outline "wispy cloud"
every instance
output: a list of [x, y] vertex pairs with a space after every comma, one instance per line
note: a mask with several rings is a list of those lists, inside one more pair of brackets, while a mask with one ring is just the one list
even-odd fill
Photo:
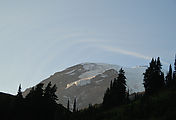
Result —
[[[141, 54], [136, 52], [125, 50], [123, 49], [110, 46], [103, 45], [99, 47], [103, 49], [104, 49], [104, 50], [112, 52], [121, 54], [128, 55], [142, 59], [149, 60], [153, 59], [152, 58], [152, 57]], [[160, 61], [164, 64], [167, 65], [168, 65], [170, 64], [164, 61]]]
[[116, 48], [111, 46], [99, 46], [102, 48], [107, 51], [118, 53], [126, 55], [129, 55], [135, 57], [144, 59], [149, 60], [153, 59], [151, 58], [153, 57], [147, 56], [146, 56], [142, 54], [135, 52], [125, 50], [120, 48]]

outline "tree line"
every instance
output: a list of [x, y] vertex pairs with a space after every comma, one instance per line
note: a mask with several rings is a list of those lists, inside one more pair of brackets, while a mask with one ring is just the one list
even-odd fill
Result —
[[67, 119], [69, 112], [69, 111], [60, 104], [58, 104], [55, 102], [59, 99], [58, 98], [55, 93], [57, 89], [56, 85], [53, 85], [53, 87], [50, 81], [44, 89], [44, 83], [39, 83], [36, 87], [32, 87], [30, 91], [26, 96], [27, 97], [23, 97], [21, 89], [21, 84], [19, 87], [14, 106], [11, 113], [13, 117], [11, 117], [16, 119], [23, 120], [21, 119], [29, 120], [40, 120], [38, 119], [46, 120]]
[[[143, 74], [144, 76], [143, 80], [143, 84], [145, 89], [145, 96], [148, 96], [156, 94], [162, 90], [165, 89], [175, 89], [176, 87], [176, 56], [175, 59], [174, 66], [174, 70], [172, 73], [172, 68], [171, 64], [169, 67], [169, 71], [165, 77], [164, 73], [162, 70], [162, 65], [160, 60], [160, 56], [156, 59], [152, 58], [151, 63], [150, 61], [149, 66]], [[106, 107], [114, 107], [129, 103], [130, 99], [129, 98], [129, 90], [127, 90], [126, 79], [125, 75], [125, 71], [121, 68], [118, 73], [118, 77], [111, 81], [110, 86], [106, 91], [104, 95], [103, 102], [103, 106]], [[135, 97], [136, 99], [136, 96]]]

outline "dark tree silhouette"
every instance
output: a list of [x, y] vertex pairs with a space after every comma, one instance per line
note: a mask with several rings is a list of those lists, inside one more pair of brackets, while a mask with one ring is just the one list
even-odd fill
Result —
[[119, 71], [119, 73], [117, 79], [115, 80], [113, 86], [115, 92], [116, 90], [116, 95], [115, 93], [116, 96], [116, 100], [118, 101], [114, 102], [118, 105], [124, 103], [125, 103], [126, 95], [126, 79], [124, 70], [121, 68]]
[[32, 99], [33, 95], [34, 97], [34, 92], [35, 90], [33, 86], [30, 91], [26, 96], [26, 99]]
[[[156, 67], [156, 74], [155, 72], [156, 76], [156, 83], [157, 89], [161, 89], [164, 88], [165, 85], [164, 74], [161, 70], [162, 70], [162, 65], [160, 61], [160, 57], [157, 58]], [[157, 78], [158, 78], [158, 79], [157, 80]]]
[[34, 86], [26, 97], [26, 103], [28, 112], [31, 112], [31, 110], [33, 114], [32, 114], [30, 119], [42, 119], [47, 120], [51, 119], [52, 120], [56, 118], [60, 115], [66, 113], [62, 113], [63, 110], [61, 110], [59, 114], [57, 113], [60, 108], [57, 107], [59, 106], [56, 102], [58, 99], [55, 93], [57, 90], [57, 89], [56, 85], [53, 85], [53, 87], [50, 81], [45, 88], [43, 88], [44, 84], [43, 83], [39, 83], [35, 88]]
[[117, 106], [123, 104], [127, 101], [126, 85], [126, 79], [124, 70], [121, 68], [119, 71], [117, 79], [116, 77], [113, 82], [111, 80], [110, 87], [111, 88], [107, 88], [107, 89], [104, 96], [103, 101], [103, 105], [107, 107]]
[[67, 104], [67, 108], [70, 112], [70, 107], [69, 98]]
[[20, 83], [18, 90], [17, 97], [18, 99], [22, 99], [23, 97], [21, 89], [21, 85]]
[[173, 79], [174, 85], [172, 85], [176, 87], [176, 54], [175, 56], [174, 69], [173, 75]]
[[52, 103], [56, 103], [56, 102], [58, 99], [55, 93], [57, 90], [57, 88], [55, 84], [52, 88], [51, 86], [52, 86], [51, 82], [49, 82], [44, 91], [44, 96], [47, 101]]
[[39, 83], [36, 87], [34, 93], [35, 93], [35, 97], [38, 98], [42, 98], [43, 96], [44, 91], [43, 88], [44, 84], [43, 83]]
[[103, 105], [107, 107], [108, 106], [109, 106], [112, 100], [110, 91], [110, 87], [109, 89], [108, 87], [104, 95], [103, 100]]
[[170, 63], [169, 70], [168, 74], [167, 72], [166, 81], [166, 87], [169, 88], [173, 85], [173, 79], [172, 75], [173, 75], [172, 71], [172, 67]]
[[154, 93], [163, 88], [164, 88], [165, 84], [164, 79], [164, 73], [161, 71], [162, 67], [159, 56], [157, 60], [155, 58], [155, 61], [152, 57], [152, 59], [149, 66], [146, 70], [144, 74], [144, 85], [146, 96], [147, 94], [149, 95]]
[[77, 111], [76, 104], [76, 98], [74, 99], [73, 108], [73, 112], [76, 112]]

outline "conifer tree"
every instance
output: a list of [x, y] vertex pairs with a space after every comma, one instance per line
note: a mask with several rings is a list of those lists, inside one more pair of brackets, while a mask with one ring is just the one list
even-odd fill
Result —
[[172, 71], [172, 67], [170, 63], [169, 70], [168, 74], [167, 72], [166, 81], [166, 87], [169, 88], [173, 85], [173, 80], [172, 73], [173, 75]]
[[52, 92], [51, 96], [52, 100], [56, 103], [56, 102], [58, 99], [57, 95], [56, 94], [57, 88], [55, 83], [51, 89], [51, 94]]
[[160, 57], [158, 57], [156, 63], [157, 67], [156, 65], [156, 71], [157, 69], [159, 73], [160, 72], [162, 68], [162, 65], [160, 61]]
[[52, 85], [50, 81], [44, 90], [44, 95], [45, 99], [49, 102], [55, 103], [57, 99], [57, 95], [56, 97], [55, 93], [57, 89], [56, 86], [51, 87]]
[[156, 64], [156, 74], [155, 72], [156, 76], [157, 83], [156, 81], [157, 89], [161, 89], [164, 88], [165, 84], [164, 77], [164, 73], [160, 70], [162, 69], [162, 65], [160, 61], [160, 59], [158, 56]]
[[18, 91], [17, 96], [18, 99], [22, 99], [23, 97], [21, 89], [21, 85], [20, 83]]
[[33, 86], [30, 91], [26, 96], [26, 99], [32, 99], [33, 95], [34, 97], [34, 92], [35, 90]]
[[34, 98], [38, 100], [39, 101], [42, 99], [44, 91], [43, 88], [44, 83], [43, 85], [43, 83], [39, 83], [36, 87], [34, 91]]
[[110, 89], [114, 88], [113, 87], [113, 83], [111, 79], [110, 85]]
[[174, 85], [176, 88], [176, 56], [175, 54], [175, 59], [174, 66], [173, 79]]
[[150, 63], [148, 68], [147, 68], [145, 73], [144, 74], [144, 83], [145, 93], [149, 95], [154, 93], [163, 88], [164, 88], [165, 84], [164, 79], [164, 73], [161, 71], [162, 67], [159, 56], [156, 61], [156, 58], [154, 61], [153, 57]]
[[74, 100], [73, 108], [73, 112], [76, 112], [77, 108], [76, 110], [76, 97]]
[[117, 97], [116, 95], [117, 102], [116, 100], [117, 105], [120, 104], [124, 103], [126, 98], [126, 79], [124, 70], [121, 68], [119, 71], [119, 73], [117, 79], [114, 83], [117, 82], [114, 86], [114, 89], [115, 87], [117, 94], [116, 92]]
[[70, 107], [69, 98], [67, 104], [67, 109], [70, 110]]
[[104, 106], [108, 106], [111, 102], [110, 94], [111, 96], [110, 92], [110, 88], [107, 88], [107, 89], [104, 95], [103, 100], [103, 104]]
[[107, 107], [117, 106], [122, 104], [126, 102], [127, 101], [126, 86], [126, 79], [124, 70], [121, 68], [119, 71], [117, 79], [116, 77], [113, 82], [111, 81], [109, 89], [108, 87], [104, 95], [103, 101], [103, 105]]
[[26, 99], [32, 104], [34, 104], [41, 103], [41, 102], [43, 98], [43, 92], [44, 94], [43, 86], [44, 84], [43, 83], [39, 83], [36, 87], [32, 87], [32, 88], [28, 94], [26, 95]]
[[15, 109], [14, 114], [15, 114], [17, 119], [20, 120], [21, 120], [21, 114], [19, 113], [22, 113], [24, 108], [24, 100], [22, 94], [21, 88], [21, 84], [20, 83], [18, 90], [15, 101], [13, 102], [15, 103], [14, 106], [14, 111]]

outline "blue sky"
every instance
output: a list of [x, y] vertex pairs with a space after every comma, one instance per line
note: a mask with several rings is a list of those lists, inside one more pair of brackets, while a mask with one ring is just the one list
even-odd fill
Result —
[[0, 91], [15, 94], [20, 83], [22, 84], [23, 90], [36, 84], [56, 72], [76, 64], [84, 62], [97, 62], [115, 64], [130, 67], [138, 65], [147, 65], [152, 57], [160, 56], [164, 66], [167, 70], [168, 63], [173, 65], [174, 55], [176, 51], [176, 1], [174, 0], [94, 0], [29, 0], [31, 1], [17, 0], [13, 1], [7, 0], [5, 1], [0, 1]]

